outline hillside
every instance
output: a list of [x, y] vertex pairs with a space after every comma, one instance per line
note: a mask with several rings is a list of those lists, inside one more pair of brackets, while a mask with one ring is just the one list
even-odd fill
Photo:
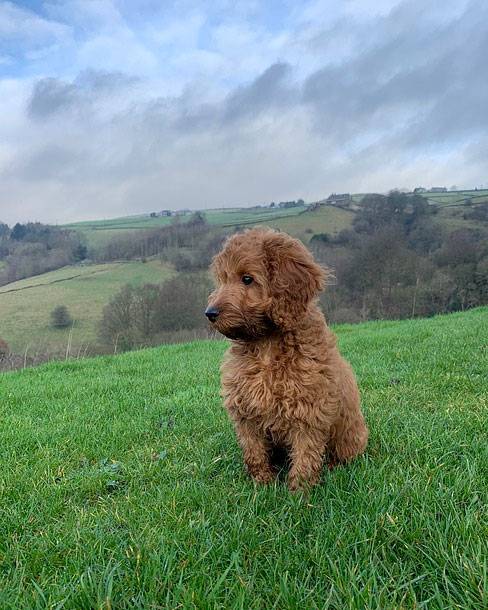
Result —
[[487, 608], [486, 540], [488, 535], [488, 345], [486, 335], [487, 308], [423, 320], [343, 326], [337, 329], [342, 350], [356, 369], [371, 437], [367, 455], [347, 467], [324, 473], [322, 484], [307, 497], [290, 495], [283, 484], [256, 489], [245, 474], [232, 430], [220, 403], [218, 369], [225, 342], [200, 342], [141, 351], [119, 356], [52, 364], [2, 376], [0, 444], [0, 607], [5, 610], [23, 608], [330, 608], [334, 610], [392, 608]]
[[[214, 226], [232, 229], [252, 225], [265, 225], [285, 231], [307, 242], [316, 234], [323, 233], [335, 234], [343, 229], [350, 228], [355, 212], [330, 205], [325, 205], [316, 210], [300, 207], [286, 209], [274, 208], [229, 208], [202, 210], [209, 224]], [[105, 246], [111, 239], [134, 231], [152, 229], [169, 225], [175, 218], [164, 216], [152, 218], [148, 214], [114, 219], [81, 222], [64, 225], [82, 233], [90, 247], [97, 248]], [[486, 190], [466, 190], [443, 192], [439, 193], [430, 191], [421, 194], [430, 204], [438, 209], [436, 221], [439, 226], [448, 230], [464, 227], [474, 228], [477, 223], [463, 218], [464, 211], [480, 204], [488, 204], [488, 189]], [[351, 195], [355, 204], [359, 204], [366, 193]], [[181, 221], [185, 221], [188, 217], [182, 216]]]
[[[423, 194], [431, 204], [414, 233], [414, 239], [395, 241], [396, 246], [403, 244], [404, 252], [392, 266], [399, 269], [404, 265], [406, 273], [384, 278], [377, 265], [370, 278], [363, 270], [366, 284], [359, 286], [354, 273], [367, 259], [371, 270], [375, 261], [393, 257], [393, 243], [385, 243], [382, 256], [366, 256], [368, 237], [358, 229], [355, 234], [338, 235], [344, 230], [365, 224], [364, 213], [368, 205], [353, 210], [329, 205], [283, 208], [230, 208], [205, 211], [206, 224], [197, 216], [167, 217], [137, 216], [67, 225], [83, 234], [91, 247], [82, 254], [99, 261], [133, 260], [130, 264], [108, 263], [104, 265], [71, 265], [56, 271], [5, 285], [0, 290], [0, 337], [6, 340], [15, 353], [34, 355], [49, 352], [65, 353], [70, 343], [70, 353], [94, 353], [98, 324], [104, 306], [126, 282], [141, 284], [145, 282], [159, 283], [172, 274], [205, 270], [225, 234], [247, 226], [265, 225], [285, 231], [307, 244], [312, 242], [315, 254], [336, 273], [337, 285], [329, 288], [330, 299], [324, 306], [334, 321], [359, 321], [365, 318], [398, 318], [411, 316], [418, 300], [422, 307], [416, 315], [426, 315], [485, 304], [486, 296], [479, 288], [486, 273], [488, 254], [482, 243], [488, 235], [488, 203], [476, 203], [488, 197], [488, 191], [453, 191], [446, 193], [428, 192]], [[58, 305], [67, 305], [76, 321], [74, 330], [53, 330], [49, 324], [50, 312]], [[33, 247], [10, 239], [4, 246], [13, 249], [14, 256], [8, 263], [19, 269], [24, 268], [23, 248]], [[167, 260], [164, 267], [153, 260], [145, 265], [138, 259], [142, 255]], [[395, 302], [380, 310], [393, 293], [391, 286], [400, 287], [403, 293], [394, 295]], [[33, 274], [37, 268], [35, 256], [27, 257], [27, 267]], [[75, 247], [81, 236], [69, 231]], [[150, 234], [147, 230], [165, 226], [166, 230]], [[404, 218], [403, 230], [405, 234], [412, 229]], [[436, 281], [432, 281], [432, 263], [437, 269]], [[363, 195], [354, 195], [354, 203], [359, 204]], [[454, 236], [450, 236], [458, 229], [469, 229]], [[375, 294], [367, 301], [366, 289]], [[415, 269], [424, 269], [421, 279]], [[429, 292], [429, 286], [435, 286], [436, 293]], [[44, 255], [48, 257], [52, 249], [45, 249]]]
[[[172, 272], [158, 261], [131, 262], [90, 265], [73, 265], [51, 272], [22, 280], [0, 287], [0, 301], [1, 337], [8, 342], [12, 350], [22, 353], [27, 349], [30, 354], [38, 352], [66, 350], [71, 332], [72, 353], [91, 348], [96, 341], [97, 327], [104, 306], [117, 291], [126, 283], [138, 285], [146, 283], [159, 283], [170, 276]], [[50, 313], [57, 305], [66, 305], [75, 321], [73, 328], [63, 329], [53, 329], [50, 324]]]
[[464, 205], [470, 202], [474, 204], [484, 203], [488, 203], [488, 189], [470, 189], [466, 190], [460, 190], [444, 192], [439, 192], [427, 191], [421, 194], [432, 204], [439, 204], [437, 205], [452, 207]]
[[[83, 233], [90, 247], [99, 247], [108, 243], [113, 237], [123, 235], [133, 231], [153, 229], [166, 226], [175, 221], [175, 217], [160, 216], [153, 218], [146, 214], [115, 219], [82, 222], [64, 225], [68, 228], [75, 229]], [[267, 223], [271, 221], [297, 215], [304, 211], [302, 207], [289, 208], [291, 209], [267, 208], [231, 208], [207, 210], [203, 210], [208, 223], [215, 226], [228, 227], [243, 226], [263, 222]], [[189, 216], [180, 216], [181, 223], [187, 221]]]

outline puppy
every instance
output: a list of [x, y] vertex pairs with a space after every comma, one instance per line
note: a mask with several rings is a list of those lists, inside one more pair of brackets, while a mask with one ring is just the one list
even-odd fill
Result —
[[230, 237], [211, 263], [217, 289], [210, 295], [205, 314], [215, 329], [233, 341], [221, 366], [224, 403], [234, 425], [248, 471], [256, 482], [269, 484], [277, 475], [270, 459], [275, 450], [287, 450], [290, 463], [288, 484], [291, 491], [313, 486], [319, 481], [324, 459], [332, 465], [350, 460], [364, 451], [367, 443], [368, 432], [360, 407], [359, 393], [352, 369], [339, 353], [334, 335], [327, 326], [324, 317], [317, 304], [317, 296], [324, 286], [326, 274], [301, 242], [284, 233], [268, 229], [255, 228]]

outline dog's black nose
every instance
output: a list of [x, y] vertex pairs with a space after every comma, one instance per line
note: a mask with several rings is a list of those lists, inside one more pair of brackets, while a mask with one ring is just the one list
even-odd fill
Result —
[[205, 314], [207, 318], [208, 318], [210, 322], [215, 322], [219, 314], [219, 310], [217, 308], [213, 307], [209, 307], [205, 310]]

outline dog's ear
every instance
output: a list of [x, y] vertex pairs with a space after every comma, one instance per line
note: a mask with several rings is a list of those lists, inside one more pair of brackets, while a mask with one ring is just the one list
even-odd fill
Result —
[[324, 288], [327, 272], [315, 262], [311, 254], [301, 242], [283, 233], [270, 233], [264, 240], [263, 244], [269, 277], [271, 296], [271, 301], [269, 315], [273, 322], [280, 328], [284, 330], [291, 330], [305, 313], [310, 302]]

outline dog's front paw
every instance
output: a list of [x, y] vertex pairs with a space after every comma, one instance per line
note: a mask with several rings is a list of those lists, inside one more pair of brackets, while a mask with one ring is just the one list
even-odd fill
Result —
[[276, 472], [271, 468], [261, 468], [263, 469], [255, 470], [250, 473], [253, 479], [256, 483], [263, 484], [268, 484], [274, 481], [276, 477]]
[[304, 483], [304, 482], [298, 479], [289, 477], [288, 480], [288, 487], [291, 492], [294, 493], [302, 491], [306, 491], [307, 487]]
[[298, 492], [308, 492], [314, 486], [318, 483], [317, 477], [313, 477], [307, 478], [302, 475], [291, 472], [290, 473], [287, 480], [289, 490], [293, 493]]

